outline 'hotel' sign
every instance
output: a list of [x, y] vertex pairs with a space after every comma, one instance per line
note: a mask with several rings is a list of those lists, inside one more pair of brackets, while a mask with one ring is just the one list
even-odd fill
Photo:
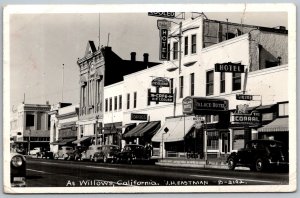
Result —
[[215, 72], [222, 72], [239, 73], [243, 73], [245, 72], [244, 65], [243, 65], [240, 63], [233, 63], [230, 62], [226, 63], [216, 63], [215, 66]]

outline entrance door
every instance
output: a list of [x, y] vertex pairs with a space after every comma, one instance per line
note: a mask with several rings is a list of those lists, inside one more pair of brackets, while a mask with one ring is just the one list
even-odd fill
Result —
[[225, 154], [229, 152], [230, 152], [230, 140], [229, 142], [230, 133], [228, 132], [224, 132], [226, 133], [221, 133], [221, 137], [222, 147], [221, 153], [225, 153]]

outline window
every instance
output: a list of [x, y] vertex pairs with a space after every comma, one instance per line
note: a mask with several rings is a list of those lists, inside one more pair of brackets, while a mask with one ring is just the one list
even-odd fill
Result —
[[211, 71], [207, 71], [206, 76], [206, 93], [207, 97], [209, 95], [213, 95], [214, 93], [214, 72], [213, 70]]
[[208, 131], [207, 134], [207, 149], [212, 150], [218, 150], [219, 148], [219, 138], [218, 131]]
[[183, 91], [184, 81], [183, 76], [180, 76], [179, 79], [179, 85], [180, 83], [179, 92], [179, 98], [183, 98]]
[[136, 108], [137, 104], [137, 92], [134, 92], [134, 101], [133, 108]]
[[262, 121], [269, 121], [273, 120], [273, 113], [263, 113], [262, 116]]
[[108, 110], [108, 99], [105, 99], [105, 112], [109, 111]]
[[191, 52], [192, 54], [196, 53], [196, 35], [192, 35], [191, 42]]
[[174, 42], [173, 45], [173, 60], [179, 59], [178, 58], [178, 42]]
[[185, 37], [184, 40], [184, 55], [187, 55], [188, 53], [188, 37]]
[[86, 106], [86, 90], [87, 90], [85, 85], [84, 87], [83, 85], [82, 90], [82, 107]]
[[112, 111], [112, 98], [110, 96], [109, 101], [109, 111]]
[[194, 96], [194, 73], [191, 73], [190, 76], [190, 81], [191, 85], [190, 94], [192, 96]]
[[244, 147], [245, 139], [245, 131], [243, 130], [233, 130], [233, 150], [237, 150]]
[[148, 93], [147, 102], [148, 107], [150, 105], [149, 94], [150, 96], [151, 89], [148, 89]]
[[34, 122], [35, 116], [31, 114], [26, 114], [26, 127], [30, 127], [34, 126]]
[[51, 124], [51, 115], [48, 115], [48, 130], [50, 130]]
[[230, 32], [226, 33], [225, 32], [226, 40], [227, 40], [231, 39], [235, 37], [235, 34]]
[[170, 80], [170, 93], [173, 93], [174, 91], [174, 79], [172, 77]]
[[221, 72], [220, 75], [220, 93], [224, 93], [225, 91], [225, 72]]
[[117, 110], [117, 103], [118, 105], [117, 100], [117, 96], [115, 96], [114, 99], [114, 110]]
[[232, 73], [232, 91], [240, 90], [241, 88], [241, 73]]
[[167, 51], [168, 49], [168, 53], [167, 56], [168, 54], [167, 60], [170, 60], [170, 42], [168, 45]]
[[288, 103], [280, 103], [279, 106], [279, 114], [277, 115], [282, 116], [288, 116], [289, 114]]
[[122, 109], [122, 95], [119, 95], [119, 109]]
[[130, 94], [128, 92], [127, 97], [127, 109], [131, 108], [130, 107]]

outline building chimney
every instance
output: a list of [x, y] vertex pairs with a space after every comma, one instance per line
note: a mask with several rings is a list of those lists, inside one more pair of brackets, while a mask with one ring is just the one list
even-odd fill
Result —
[[136, 61], [136, 52], [131, 52], [131, 61]]
[[144, 58], [144, 63], [147, 65], [149, 61], [149, 54], [147, 53], [145, 53], [143, 54]]

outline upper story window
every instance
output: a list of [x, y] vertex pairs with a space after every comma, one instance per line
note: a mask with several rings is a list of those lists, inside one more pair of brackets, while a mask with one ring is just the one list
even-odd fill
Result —
[[26, 127], [30, 127], [34, 126], [35, 115], [31, 114], [26, 114]]
[[127, 109], [131, 108], [130, 107], [130, 94], [128, 92], [127, 97]]
[[211, 71], [207, 71], [206, 76], [206, 94], [207, 96], [215, 94], [214, 93], [214, 72], [212, 69]]
[[194, 73], [191, 73], [190, 76], [190, 95], [193, 96], [194, 96], [194, 80], [195, 82], [194, 77]]
[[179, 87], [180, 85], [179, 90], [179, 98], [183, 98], [183, 94], [184, 84], [184, 80], [183, 76], [180, 76], [179, 79]]
[[224, 93], [225, 91], [225, 72], [221, 72], [220, 75], [220, 93]]
[[197, 52], [196, 47], [196, 35], [192, 35], [191, 40], [191, 53], [193, 54]]
[[122, 109], [122, 95], [119, 95], [119, 109]]
[[108, 99], [106, 97], [105, 102], [105, 112], [109, 111], [108, 110]]
[[[147, 97], [147, 105], [149, 106], [150, 105], [150, 101]], [[148, 89], [148, 94], [150, 94], [151, 90], [152, 89]]]
[[174, 42], [173, 45], [173, 60], [179, 59], [178, 58], [178, 42]]
[[240, 90], [241, 88], [241, 73], [232, 73], [232, 91]]
[[184, 55], [187, 55], [188, 53], [188, 39], [187, 35], [184, 39]]
[[115, 96], [114, 99], [114, 110], [117, 110], [117, 103], [118, 105], [117, 100], [117, 96]]
[[288, 116], [289, 115], [289, 111], [288, 104], [290, 103], [279, 103], [278, 106], [278, 111], [279, 109], [278, 115], [279, 117], [284, 116]]
[[137, 104], [137, 92], [134, 92], [134, 101], [133, 108], [136, 108]]
[[174, 89], [173, 91], [174, 87], [174, 79], [172, 77], [170, 80], [170, 93], [173, 93]]
[[109, 111], [112, 111], [112, 98], [110, 96], [109, 101]]

